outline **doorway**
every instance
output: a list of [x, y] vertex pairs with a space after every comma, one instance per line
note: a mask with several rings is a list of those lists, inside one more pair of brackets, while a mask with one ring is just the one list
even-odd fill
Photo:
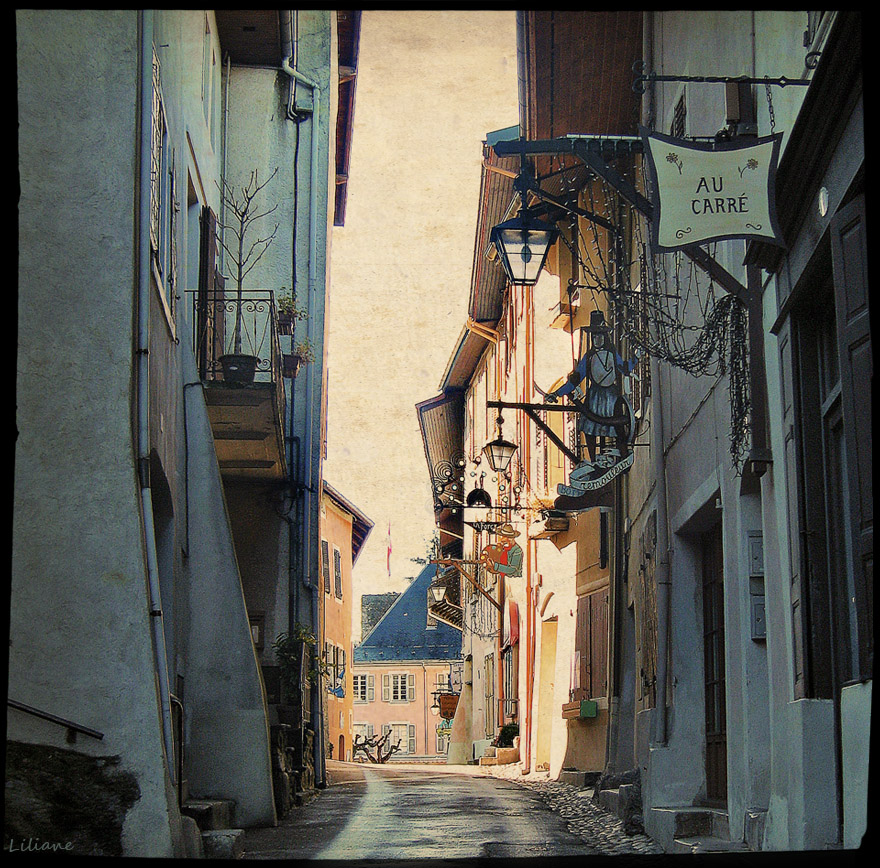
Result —
[[555, 692], [555, 673], [557, 646], [557, 632], [558, 622], [556, 617], [542, 622], [539, 692], [538, 697], [538, 720], [536, 754], [535, 756], [536, 768], [550, 768], [552, 735], [553, 712]]
[[702, 536], [703, 639], [703, 652], [705, 719], [706, 797], [708, 804], [723, 805], [727, 803], [727, 762], [725, 676], [724, 587], [722, 531], [720, 522]]

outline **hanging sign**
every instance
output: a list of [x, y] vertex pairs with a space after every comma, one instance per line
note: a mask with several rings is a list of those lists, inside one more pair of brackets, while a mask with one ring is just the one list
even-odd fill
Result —
[[776, 217], [775, 200], [775, 178], [782, 133], [742, 142], [698, 143], [640, 129], [653, 190], [651, 239], [654, 250], [666, 251], [701, 242], [735, 239], [759, 238], [784, 247]]
[[450, 720], [454, 717], [459, 698], [459, 694], [439, 694], [437, 698], [440, 710], [440, 716], [445, 720]]

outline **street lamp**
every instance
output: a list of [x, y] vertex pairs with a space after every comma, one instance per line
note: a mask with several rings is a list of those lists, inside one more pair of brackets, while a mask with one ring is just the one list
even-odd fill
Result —
[[495, 440], [491, 441], [484, 446], [482, 450], [492, 470], [497, 473], [504, 473], [507, 469], [518, 445], [504, 439], [502, 433], [503, 417], [499, 414], [497, 421], [497, 425], [498, 435]]
[[532, 217], [524, 207], [516, 218], [497, 224], [491, 231], [490, 240], [498, 251], [502, 265], [511, 283], [525, 285], [532, 285], [536, 283], [544, 264], [548, 251], [559, 236], [557, 226]]

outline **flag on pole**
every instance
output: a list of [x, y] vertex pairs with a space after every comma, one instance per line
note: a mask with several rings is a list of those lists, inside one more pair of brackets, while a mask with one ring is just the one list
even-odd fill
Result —
[[389, 578], [391, 577], [390, 563], [390, 559], [392, 551], [391, 532], [390, 521], [388, 525], [387, 546], [387, 570]]

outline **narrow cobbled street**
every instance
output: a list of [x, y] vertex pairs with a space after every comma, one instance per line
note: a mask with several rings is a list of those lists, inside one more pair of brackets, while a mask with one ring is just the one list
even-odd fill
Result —
[[559, 857], [659, 853], [659, 849], [644, 835], [627, 836], [620, 821], [592, 803], [590, 791], [541, 778], [541, 774], [517, 781], [513, 771], [497, 766], [490, 775], [484, 767], [398, 764], [370, 766], [330, 762], [331, 785], [313, 800], [295, 810], [276, 827], [249, 830], [244, 838], [243, 859], [389, 860]]

